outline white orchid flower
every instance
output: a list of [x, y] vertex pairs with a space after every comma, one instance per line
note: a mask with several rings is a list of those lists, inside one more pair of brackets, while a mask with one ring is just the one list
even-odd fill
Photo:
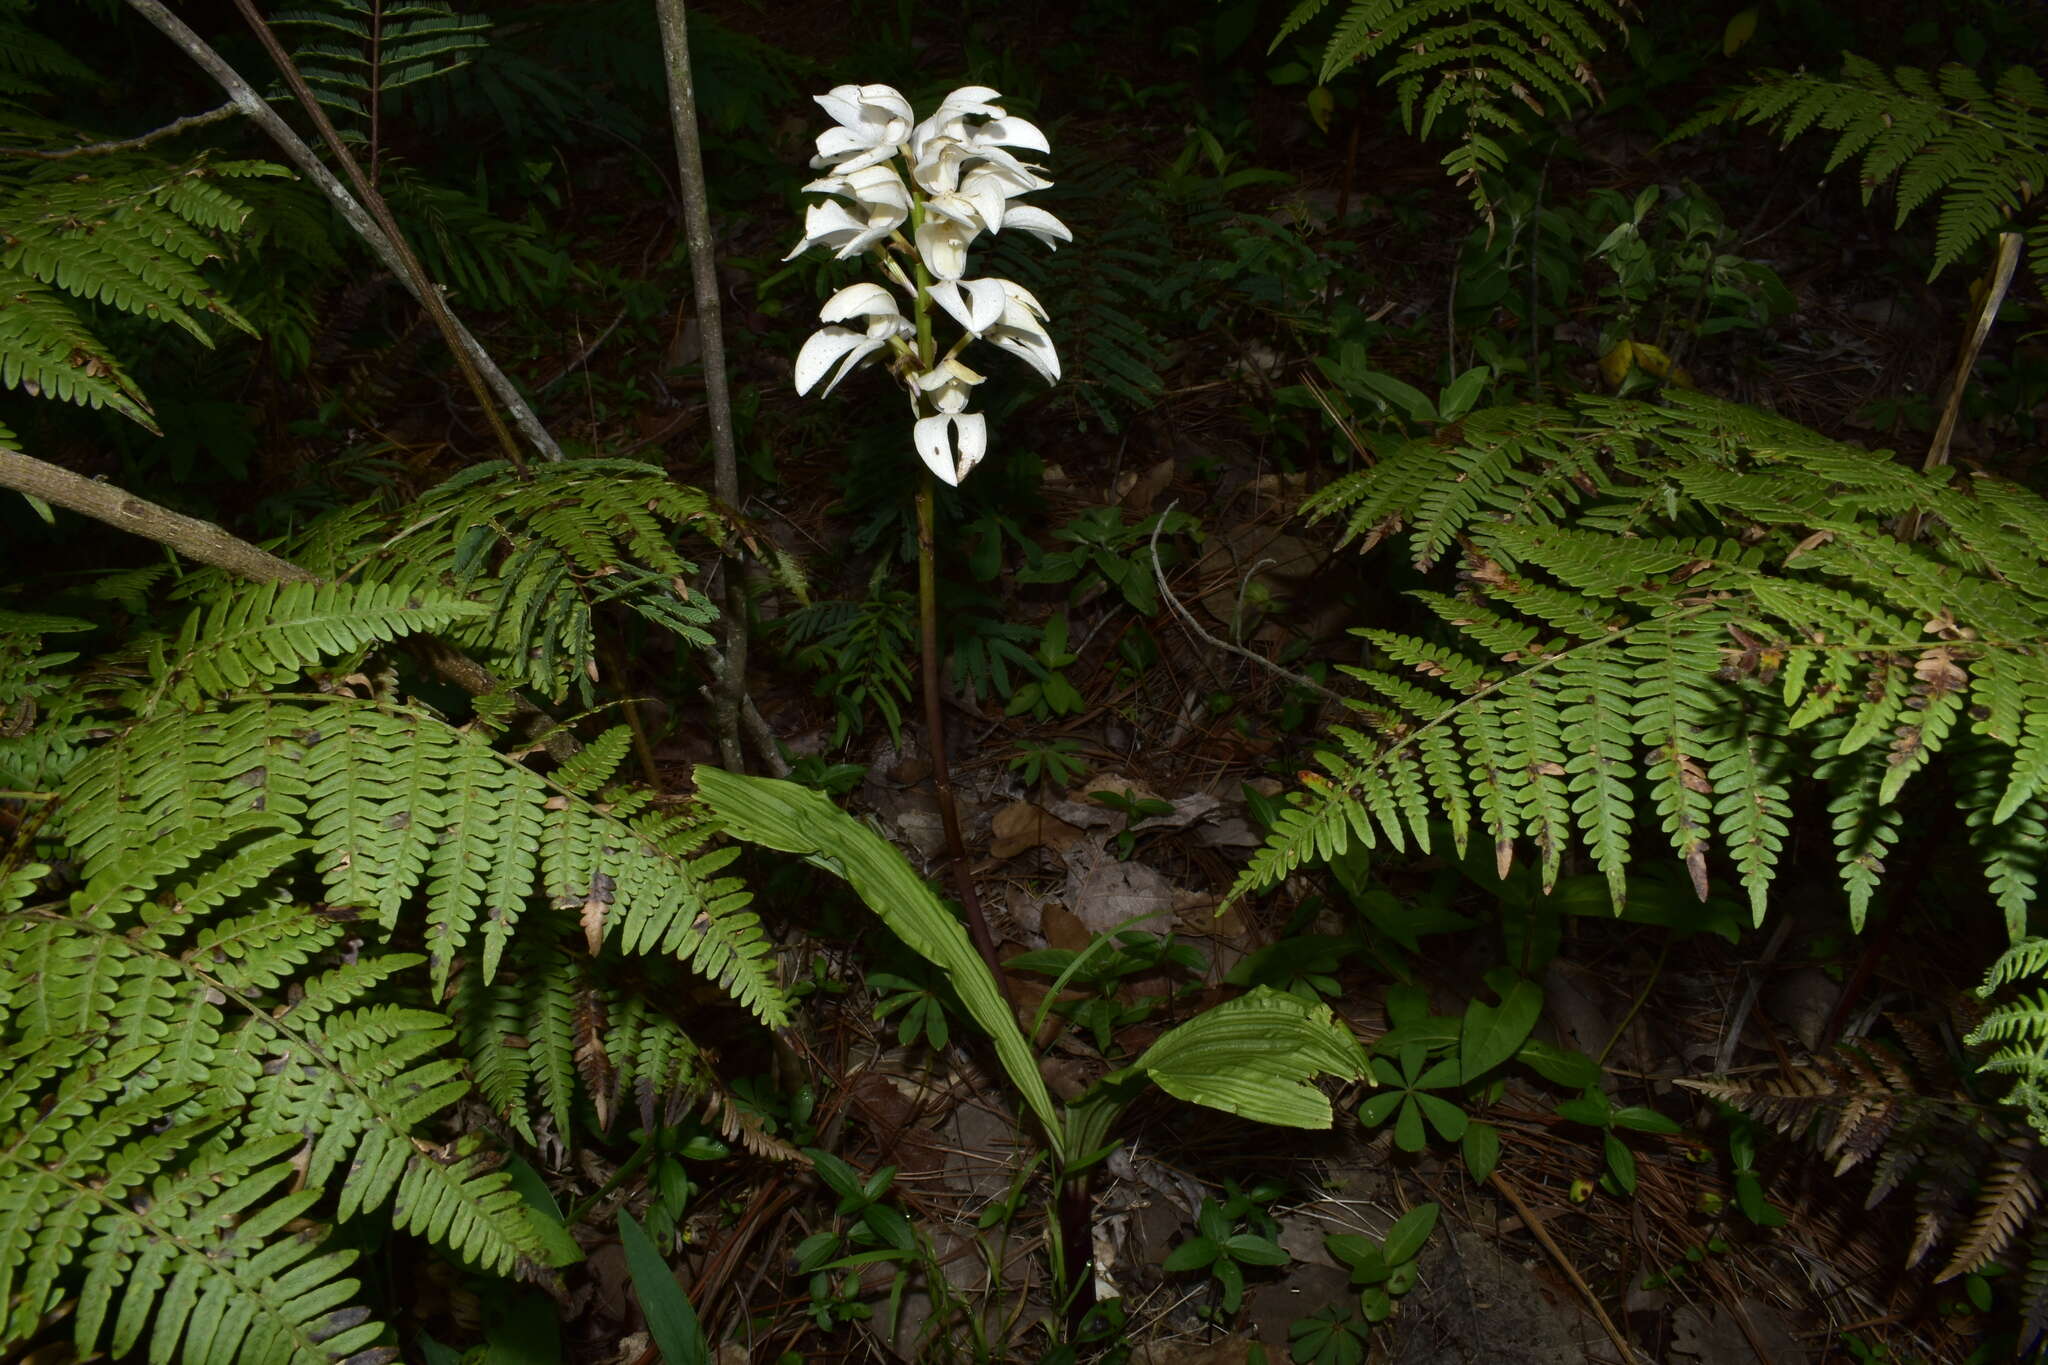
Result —
[[985, 455], [987, 448], [987, 431], [985, 415], [977, 413], [935, 415], [917, 420], [913, 432], [913, 441], [919, 455], [935, 476], [950, 486], [957, 486]]
[[829, 375], [820, 397], [824, 396], [867, 357], [887, 347], [893, 341], [915, 335], [915, 325], [903, 315], [894, 297], [878, 284], [859, 283], [838, 291], [820, 308], [820, 321], [836, 325], [856, 318], [865, 319], [860, 329], [837, 325], [823, 327], [806, 340], [795, 362], [795, 383], [800, 396]]
[[970, 281], [945, 281], [930, 286], [929, 295], [972, 336], [989, 342], [1024, 359], [1049, 383], [1057, 382], [1061, 372], [1058, 354], [1044, 326], [1046, 312], [1030, 290], [1009, 280], [990, 278]]
[[913, 382], [916, 388], [935, 411], [943, 415], [963, 413], [973, 387], [983, 383], [986, 377], [971, 369], [954, 357], [947, 357], [929, 371], [916, 375]]
[[884, 162], [895, 155], [913, 129], [914, 114], [907, 100], [891, 86], [877, 85], [842, 85], [814, 99], [838, 125], [818, 135], [815, 167], [833, 166], [842, 175]]
[[896, 170], [886, 165], [871, 165], [848, 174], [825, 176], [804, 186], [805, 192], [829, 194], [850, 200], [859, 213], [831, 200], [807, 207], [805, 237], [783, 260], [790, 260], [816, 245], [831, 247], [837, 259], [848, 259], [887, 239], [911, 216], [911, 193]]
[[928, 271], [939, 280], [958, 280], [965, 272], [967, 247], [985, 226], [974, 203], [957, 195], [937, 195], [926, 201], [922, 221], [914, 233], [917, 250]]

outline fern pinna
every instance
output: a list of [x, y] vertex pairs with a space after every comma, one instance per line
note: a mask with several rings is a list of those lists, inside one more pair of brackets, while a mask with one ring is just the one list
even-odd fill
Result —
[[[708, 821], [612, 781], [629, 736], [617, 726], [550, 768], [533, 766], [534, 739], [508, 735], [509, 693], [489, 694], [463, 725], [396, 691], [391, 642], [427, 631], [472, 641], [486, 667], [556, 689], [593, 671], [586, 633], [614, 578], [627, 605], [668, 624], [698, 620], [673, 537], [702, 501], [639, 465], [596, 474], [574, 466], [525, 482], [479, 475], [398, 513], [355, 507], [310, 532], [304, 547], [341, 579], [246, 586], [209, 572], [187, 576], [185, 621], [65, 677], [74, 659], [50, 644], [86, 624], [65, 614], [0, 616], [0, 770], [30, 777], [55, 812], [38, 834], [65, 864], [0, 867], [0, 1178], [19, 1195], [0, 1210], [0, 1348], [37, 1339], [61, 1304], [79, 1350], [144, 1351], [153, 1361], [375, 1361], [393, 1358], [349, 1274], [351, 1252], [323, 1247], [324, 1223], [376, 1217], [496, 1273], [542, 1274], [576, 1249], [512, 1189], [500, 1155], [474, 1138], [443, 1146], [451, 1108], [480, 1098], [513, 1136], [567, 1145], [584, 1122], [727, 1109], [682, 1023], [663, 1006], [686, 970], [714, 983], [766, 1026], [790, 1017], [769, 947]], [[507, 617], [556, 647], [502, 652]], [[614, 498], [631, 505], [603, 535], [585, 534]], [[108, 588], [140, 607], [141, 584]]]
[[[1722, 121], [1769, 125], [1787, 141], [1815, 128], [1837, 136], [1825, 168], [1831, 172], [1854, 161], [1866, 203], [1879, 187], [1896, 181], [1897, 223], [1937, 199], [1933, 274], [1960, 260], [1978, 243], [2021, 215], [2048, 180], [2048, 87], [2031, 67], [2008, 65], [1991, 85], [1968, 67], [1951, 64], [1932, 72], [1904, 65], [1889, 71], [1855, 54], [1846, 54], [1837, 76], [1772, 70], [1759, 73], [1753, 83], [1720, 95], [1672, 135], [1685, 138]], [[2048, 224], [2031, 214], [2023, 236], [2036, 279], [2048, 280]]]
[[[1715, 853], [1725, 857], [1760, 917], [1786, 841], [1794, 789], [1812, 772], [1826, 789], [1838, 874], [1859, 927], [1901, 829], [1900, 792], [1941, 754], [1990, 888], [2017, 938], [2041, 880], [2048, 798], [2048, 501], [1995, 478], [1928, 476], [1750, 409], [1686, 393], [1659, 404], [1586, 397], [1568, 409], [1525, 407], [1478, 412], [1436, 440], [1407, 442], [1312, 498], [1311, 514], [1343, 519], [1345, 538], [1369, 546], [1403, 530], [1418, 568], [1456, 557], [1459, 590], [1415, 594], [1439, 625], [1424, 635], [1365, 629], [1367, 662], [1344, 669], [1371, 695], [1336, 741], [1239, 881], [1237, 895], [1274, 882], [1305, 861], [1380, 841], [1426, 847], [1441, 827], [1461, 852], [1476, 829], [1505, 869], [1519, 840], [1531, 842], [1547, 887], [1570, 847], [1581, 847], [1622, 903], [1633, 841], [1655, 827], [1706, 896]], [[1918, 509], [1930, 517], [1926, 536], [1903, 544], [1891, 522]]]
[[702, 492], [673, 482], [657, 467], [631, 460], [556, 461], [516, 478], [502, 461], [475, 465], [398, 510], [372, 500], [317, 524], [291, 551], [294, 561], [323, 574], [380, 579], [430, 590], [451, 585], [487, 610], [448, 626], [447, 640], [491, 662], [506, 682], [560, 700], [574, 688], [586, 698], [595, 677], [596, 625], [601, 608], [614, 603], [691, 647], [708, 647], [715, 606], [688, 586], [696, 565], [676, 547], [681, 534], [717, 535], [721, 528]]

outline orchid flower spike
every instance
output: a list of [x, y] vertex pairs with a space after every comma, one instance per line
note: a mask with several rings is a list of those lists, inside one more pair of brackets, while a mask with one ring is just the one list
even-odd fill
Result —
[[[1029, 290], [1006, 279], [967, 279], [970, 252], [980, 235], [1014, 227], [1054, 248], [1073, 235], [1055, 215], [1017, 200], [1052, 184], [1019, 154], [1050, 153], [1045, 133], [1033, 123], [1007, 115], [994, 88], [967, 85], [953, 91], [921, 122], [899, 91], [884, 85], [841, 85], [816, 100], [835, 123], [817, 137], [814, 166], [827, 172], [803, 188], [826, 198], [807, 207], [804, 236], [786, 260], [821, 246], [843, 260], [865, 256], [910, 298], [909, 311], [889, 289], [869, 282], [840, 289], [820, 309], [821, 328], [805, 341], [794, 366], [797, 391], [828, 393], [852, 371], [885, 350], [895, 356], [889, 368], [904, 382], [914, 415], [913, 447], [935, 477], [955, 486], [986, 456], [988, 441], [986, 417], [965, 411], [972, 392], [985, 378], [958, 358], [964, 346], [982, 340], [1019, 357], [1049, 383], [1062, 372], [1043, 306]], [[957, 323], [963, 335], [941, 354], [929, 325], [938, 315]]]

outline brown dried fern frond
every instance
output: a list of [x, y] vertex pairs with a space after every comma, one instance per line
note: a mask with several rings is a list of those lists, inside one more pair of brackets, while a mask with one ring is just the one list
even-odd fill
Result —
[[2001, 1144], [1988, 1175], [1983, 1179], [1976, 1214], [1949, 1262], [1936, 1277], [1937, 1284], [1980, 1269], [2016, 1243], [2040, 1202], [2041, 1186], [2033, 1168], [2039, 1157], [2038, 1145], [2026, 1137], [2012, 1137]]

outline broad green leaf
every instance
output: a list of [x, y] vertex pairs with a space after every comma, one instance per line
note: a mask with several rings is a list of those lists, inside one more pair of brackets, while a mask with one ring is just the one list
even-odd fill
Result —
[[1134, 1068], [1176, 1097], [1264, 1123], [1303, 1128], [1329, 1128], [1334, 1121], [1328, 1098], [1310, 1082], [1321, 1074], [1354, 1081], [1366, 1073], [1367, 1059], [1346, 1025], [1334, 1017], [1327, 1006], [1264, 987], [1210, 1009], [1164, 1034], [1140, 1057]]
[[1410, 1153], [1421, 1151], [1427, 1144], [1427, 1136], [1420, 1109], [1413, 1094], [1405, 1097], [1395, 1122], [1394, 1131], [1395, 1144], [1402, 1150]]
[[968, 1015], [990, 1036], [1004, 1070], [1044, 1129], [1056, 1158], [1065, 1156], [1063, 1129], [1033, 1054], [991, 973], [973, 948], [965, 930], [897, 849], [834, 805], [825, 795], [784, 781], [731, 774], [706, 764], [694, 770], [699, 794], [735, 838], [808, 857], [845, 879], [899, 940], [945, 972]]
[[1518, 1060], [1547, 1080], [1559, 1085], [1581, 1090], [1599, 1083], [1602, 1073], [1599, 1063], [1585, 1054], [1533, 1038], [1524, 1043], [1516, 1054]]
[[1437, 1096], [1428, 1094], [1417, 1094], [1414, 1098], [1431, 1125], [1446, 1141], [1456, 1141], [1462, 1138], [1469, 1121], [1466, 1111], [1454, 1104]]
[[1284, 1265], [1291, 1259], [1288, 1253], [1271, 1239], [1253, 1234], [1245, 1233], [1233, 1236], [1225, 1242], [1224, 1249], [1231, 1258], [1245, 1264], [1268, 1266]]
[[1615, 1126], [1641, 1132], [1665, 1135], [1674, 1135], [1683, 1131], [1681, 1125], [1655, 1110], [1641, 1106], [1630, 1106], [1615, 1110], [1610, 1119]]
[[1502, 1004], [1498, 1007], [1476, 1000], [1468, 1004], [1460, 1037], [1460, 1058], [1463, 1081], [1468, 1084], [1515, 1055], [1529, 1035], [1541, 1013], [1543, 993], [1532, 981], [1518, 980], [1505, 991]]
[[1163, 1263], [1163, 1269], [1168, 1273], [1180, 1273], [1204, 1267], [1216, 1260], [1219, 1252], [1219, 1245], [1209, 1237], [1197, 1236], [1185, 1241], [1171, 1251]]
[[629, 1212], [621, 1208], [618, 1226], [629, 1273], [652, 1339], [666, 1365], [709, 1365], [711, 1355], [692, 1304], [647, 1234]]
[[1604, 1138], [1604, 1151], [1609, 1168], [1617, 1183], [1624, 1192], [1633, 1194], [1636, 1188], [1637, 1178], [1636, 1160], [1632, 1150], [1610, 1131]]
[[1475, 1183], [1484, 1184], [1497, 1166], [1501, 1148], [1498, 1130], [1490, 1124], [1475, 1120], [1468, 1124], [1462, 1139], [1462, 1154], [1468, 1172]]
[[1388, 1231], [1383, 1241], [1383, 1254], [1388, 1265], [1392, 1268], [1413, 1260], [1423, 1247], [1437, 1222], [1439, 1206], [1433, 1202], [1418, 1206], [1402, 1216]]

